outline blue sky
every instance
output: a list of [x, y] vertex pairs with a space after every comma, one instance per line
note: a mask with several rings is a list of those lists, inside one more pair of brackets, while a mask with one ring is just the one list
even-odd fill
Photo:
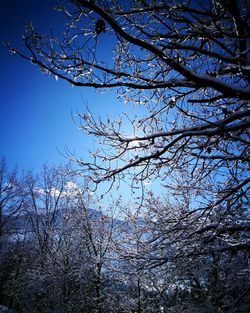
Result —
[[[74, 124], [72, 117], [77, 111], [84, 112], [86, 105], [97, 116], [103, 116], [107, 115], [116, 116], [123, 111], [134, 113], [135, 109], [118, 101], [114, 90], [104, 93], [96, 93], [94, 89], [71, 87], [64, 81], [57, 80], [53, 77], [49, 77], [41, 73], [38, 68], [16, 55], [11, 55], [2, 43], [7, 41], [15, 48], [22, 48], [22, 35], [25, 23], [32, 23], [42, 33], [49, 32], [51, 27], [62, 33], [64, 27], [64, 19], [61, 14], [52, 10], [54, 0], [37, 1], [33, 0], [25, 0], [21, 1], [9, 0], [2, 3], [0, 12], [1, 16], [0, 43], [0, 64], [1, 68], [0, 85], [1, 96], [0, 107], [0, 156], [4, 156], [9, 167], [18, 166], [19, 172], [30, 170], [39, 172], [44, 163], [59, 165], [69, 162], [64, 155], [66, 147], [71, 151], [76, 153], [76, 157], [89, 158], [88, 150], [92, 150], [96, 145], [94, 138], [85, 136]], [[106, 32], [100, 39], [107, 47], [105, 54], [109, 55], [113, 44], [111, 35]], [[127, 186], [123, 186], [122, 193], [130, 194]], [[97, 189], [101, 191], [106, 190], [105, 183]], [[136, 108], [136, 114], [142, 114], [141, 108]]]
[[13, 47], [22, 47], [21, 37], [25, 23], [32, 22], [42, 32], [48, 32], [51, 26], [59, 31], [63, 31], [63, 16], [52, 10], [54, 1], [45, 0], [41, 1], [28, 0], [20, 1], [8, 0], [1, 4], [1, 31], [0, 35], [1, 41], [0, 51], [1, 77], [0, 130], [1, 134], [0, 147], [0, 155], [5, 157], [7, 162], [11, 167], [17, 164], [20, 169], [29, 169], [38, 170], [44, 162], [52, 163], [68, 162], [59, 152], [63, 153], [66, 146], [71, 150], [75, 150], [78, 156], [85, 156], [86, 148], [91, 149], [94, 144], [92, 138], [87, 138], [77, 129], [72, 120], [72, 115], [77, 111], [83, 112], [86, 105], [95, 113], [100, 115], [124, 109], [123, 105], [115, 99], [114, 92], [103, 94], [96, 93], [93, 89], [86, 89], [72, 88], [63, 81], [56, 81], [54, 77], [48, 77], [40, 72], [37, 68], [14, 54], [12, 57], [3, 45], [3, 41], [9, 41]]

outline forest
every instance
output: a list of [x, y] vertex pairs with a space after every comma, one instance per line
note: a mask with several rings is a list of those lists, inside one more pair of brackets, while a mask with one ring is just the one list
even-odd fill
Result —
[[0, 302], [15, 309], [15, 312], [108, 312], [248, 312], [249, 306], [249, 214], [235, 210], [227, 214], [226, 218], [218, 211], [202, 218], [199, 213], [190, 213], [186, 206], [186, 197], [178, 196], [178, 204], [172, 204], [172, 199], [160, 199], [152, 194], [148, 194], [141, 212], [133, 213], [130, 207], [118, 200], [104, 208], [93, 200], [85, 183], [80, 185], [69, 172], [68, 168], [51, 168], [44, 166], [39, 175], [27, 174], [23, 178], [18, 177], [15, 170], [9, 171], [4, 160], [2, 160], [0, 170], [1, 213], [0, 218]]
[[[69, 166], [44, 166], [39, 173], [28, 172], [21, 175], [2, 158], [0, 172], [0, 304], [18, 313], [187, 313], [247, 313], [250, 309], [250, 193], [250, 148], [250, 128], [249, 5], [248, 0], [154, 0], [127, 1], [117, 0], [64, 0], [54, 8], [65, 18], [65, 28], [58, 35], [52, 31], [45, 34], [38, 32], [33, 24], [26, 25], [22, 45], [18, 48], [5, 44], [11, 53], [26, 60], [43, 73], [78, 89], [94, 88], [101, 92], [114, 91], [120, 102], [141, 109], [140, 115], [124, 112], [119, 116], [97, 116], [91, 112], [91, 105], [83, 112], [77, 112], [74, 122], [85, 136], [90, 136], [96, 142], [87, 159], [65, 150]], [[121, 196], [126, 185], [135, 197], [126, 202]], [[105, 191], [100, 195], [100, 186], [105, 186]], [[107, 200], [112, 193], [117, 196]]]

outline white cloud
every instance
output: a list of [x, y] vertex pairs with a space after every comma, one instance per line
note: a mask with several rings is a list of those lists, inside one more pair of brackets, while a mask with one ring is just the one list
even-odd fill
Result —
[[78, 185], [73, 182], [70, 181], [65, 183], [63, 190], [60, 190], [55, 188], [47, 189], [47, 190], [37, 187], [34, 188], [33, 191], [38, 194], [43, 195], [47, 193], [51, 193], [49, 194], [53, 197], [59, 197], [57, 196], [66, 197], [72, 197], [78, 196], [82, 194], [82, 190], [81, 189]]

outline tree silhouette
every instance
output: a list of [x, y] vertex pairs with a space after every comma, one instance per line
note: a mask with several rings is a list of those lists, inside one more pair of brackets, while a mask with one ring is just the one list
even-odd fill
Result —
[[[105, 89], [116, 87], [118, 97], [145, 107], [148, 113], [141, 118], [130, 117], [133, 135], [122, 133], [122, 120], [97, 120], [90, 114], [79, 114], [81, 128], [88, 134], [97, 137], [102, 149], [93, 153], [93, 162], [89, 163], [75, 158], [83, 171], [92, 171], [91, 179], [97, 183], [109, 179], [113, 182], [117, 179], [126, 179], [133, 186], [146, 180], [159, 177], [167, 183], [170, 173], [178, 176], [180, 170], [185, 172], [186, 182], [189, 188], [200, 188], [204, 183], [207, 194], [206, 206], [231, 205], [235, 204], [244, 206], [248, 198], [247, 193], [249, 186], [249, 96], [249, 52], [248, 41], [249, 33], [247, 1], [218, 1], [201, 2], [195, 1], [171, 1], [167, 3], [160, 1], [131, 1], [126, 4], [121, 1], [72, 1], [70, 8], [59, 7], [72, 18], [64, 34], [64, 38], [58, 39], [53, 35], [49, 38], [40, 36], [32, 26], [28, 26], [24, 35], [24, 41], [29, 55], [11, 47], [11, 51], [16, 52], [49, 74], [53, 74], [75, 86]], [[101, 44], [94, 36], [96, 25], [100, 20], [107, 25], [108, 33], [102, 34], [103, 38], [109, 34], [114, 45], [114, 50], [110, 54], [113, 59], [103, 60], [103, 56], [97, 47]], [[178, 189], [186, 187], [179, 185]]]
[[[199, 234], [219, 230], [220, 222], [225, 222], [229, 212], [241, 220], [241, 214], [249, 209], [249, 188], [250, 184], [249, 167], [250, 120], [249, 57], [249, 14], [247, 1], [225, 0], [191, 1], [178, 0], [164, 1], [137, 1], [101, 0], [93, 1], [75, 0], [64, 6], [56, 8], [64, 12], [70, 20], [62, 36], [41, 36], [32, 25], [27, 26], [24, 36], [25, 51], [10, 48], [11, 52], [15, 52], [37, 66], [44, 72], [64, 80], [76, 87], [92, 87], [105, 90], [115, 88], [118, 98], [142, 107], [146, 113], [139, 117], [124, 115], [118, 120], [95, 118], [89, 110], [83, 114], [79, 113], [79, 127], [87, 134], [97, 138], [99, 145], [98, 149], [92, 152], [92, 161], [88, 162], [74, 155], [69, 155], [79, 166], [79, 170], [90, 177], [95, 184], [109, 180], [110, 186], [123, 180], [130, 184], [133, 189], [159, 178], [160, 182], [172, 196], [180, 195], [188, 200], [186, 215], [195, 214], [195, 219], [220, 212], [220, 219], [209, 229], [207, 223], [209, 219], [205, 218], [197, 231]], [[124, 117], [130, 122], [131, 133], [125, 133], [123, 125]], [[102, 49], [107, 40], [114, 49], [104, 54]], [[104, 27], [96, 29], [98, 21], [103, 21]], [[223, 233], [229, 227], [227, 223], [223, 223]], [[234, 231], [242, 231], [244, 227]], [[240, 241], [237, 248], [241, 249]]]

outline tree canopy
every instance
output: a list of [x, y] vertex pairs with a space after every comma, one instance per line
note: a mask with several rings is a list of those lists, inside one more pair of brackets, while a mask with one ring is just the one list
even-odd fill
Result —
[[[27, 25], [23, 38], [25, 49], [8, 48], [26, 59], [46, 73], [77, 87], [91, 87], [106, 91], [114, 88], [118, 99], [143, 108], [143, 114], [131, 116], [125, 112], [120, 118], [96, 117], [88, 110], [78, 113], [78, 126], [86, 134], [95, 137], [99, 147], [91, 153], [91, 161], [87, 161], [78, 156], [69, 153], [69, 157], [76, 163], [78, 172], [84, 176], [88, 176], [95, 186], [107, 180], [111, 187], [123, 180], [133, 188], [143, 187], [148, 183], [158, 180], [166, 191], [166, 197], [161, 200], [149, 193], [139, 218], [135, 223], [131, 215], [126, 227], [131, 226], [131, 235], [116, 244], [116, 248], [123, 261], [132, 262], [135, 282], [139, 296], [137, 312], [141, 312], [140, 292], [145, 278], [144, 290], [148, 290], [148, 281], [155, 279], [154, 270], [172, 271], [171, 288], [185, 286], [196, 297], [204, 297], [208, 289], [215, 302], [207, 297], [205, 311], [214, 306], [218, 311], [235, 312], [240, 302], [249, 292], [249, 284], [245, 287], [246, 278], [245, 273], [249, 252], [249, 203], [250, 173], [249, 169], [250, 153], [250, 111], [249, 22], [250, 14], [247, 0], [209, 0], [205, 1], [173, 0], [167, 1], [75, 0], [63, 2], [55, 8], [64, 14], [66, 20], [64, 32], [57, 36], [51, 31], [50, 35], [40, 35], [32, 25]], [[130, 132], [123, 124], [130, 122]], [[160, 285], [154, 285], [160, 295]], [[167, 282], [164, 286], [171, 286], [167, 276]], [[188, 312], [183, 308], [176, 311]], [[240, 282], [236, 287], [234, 281]], [[218, 290], [223, 290], [219, 296]]]
[[[96, 136], [101, 147], [92, 153], [94, 161], [90, 163], [75, 157], [82, 171], [90, 171], [92, 180], [97, 183], [107, 179], [114, 183], [118, 179], [129, 181], [132, 187], [141, 182], [159, 177], [168, 186], [170, 175], [180, 176], [180, 172], [185, 173], [185, 183], [177, 185], [179, 189], [185, 185], [200, 194], [200, 188], [206, 189], [206, 206], [213, 206], [228, 203], [244, 205], [249, 184], [249, 96], [249, 16], [247, 1], [193, 1], [178, 1], [174, 0], [167, 3], [163, 1], [72, 1], [56, 8], [65, 13], [68, 20], [67, 26], [61, 37], [39, 35], [32, 25], [27, 26], [24, 39], [28, 54], [15, 49], [11, 49], [27, 59], [47, 73], [68, 81], [71, 85], [81, 87], [92, 87], [102, 89], [116, 88], [118, 97], [146, 108], [148, 114], [138, 117], [129, 117], [133, 133], [125, 134], [122, 130], [122, 120], [97, 119], [89, 112], [83, 114], [79, 113], [79, 122], [81, 129], [89, 135]], [[101, 52], [108, 40], [114, 49], [105, 53]]]

